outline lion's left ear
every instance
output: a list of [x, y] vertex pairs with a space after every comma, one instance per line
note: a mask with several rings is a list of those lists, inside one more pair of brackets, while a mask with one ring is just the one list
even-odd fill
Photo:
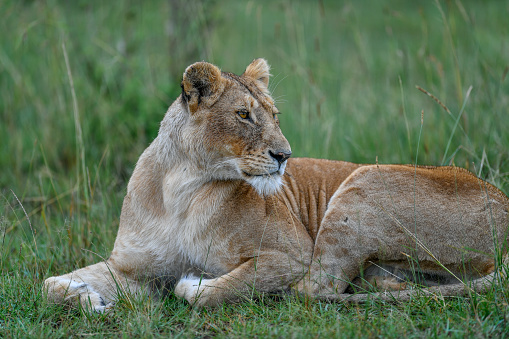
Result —
[[268, 86], [270, 74], [269, 72], [270, 67], [265, 59], [259, 58], [260, 59], [255, 59], [252, 63], [248, 65], [243, 75], [251, 78], [260, 82], [266, 89]]

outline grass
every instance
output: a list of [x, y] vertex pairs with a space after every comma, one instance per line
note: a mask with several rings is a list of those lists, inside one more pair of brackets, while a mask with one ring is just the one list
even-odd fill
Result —
[[125, 188], [137, 158], [155, 136], [165, 110], [178, 95], [181, 74], [187, 65], [200, 59], [215, 63], [225, 70], [240, 73], [253, 58], [265, 57], [272, 66], [271, 88], [282, 112], [281, 125], [297, 156], [323, 157], [366, 163], [413, 163], [429, 165], [454, 164], [469, 169], [509, 193], [509, 135], [508, 24], [509, 5], [503, 2], [449, 1], [408, 2], [326, 1], [278, 2], [120, 1], [103, 3], [83, 1], [4, 1], [0, 3], [0, 170], [0, 337], [115, 336], [156, 337], [160, 336], [307, 337], [323, 336], [486, 337], [509, 336], [506, 285], [484, 297], [439, 299], [424, 297], [397, 306], [375, 301], [361, 306], [311, 302], [290, 297], [266, 297], [256, 302], [225, 306], [217, 310], [193, 311], [185, 302], [171, 296], [161, 302], [140, 299], [131, 304], [122, 304], [110, 315], [92, 315], [45, 303], [40, 297], [43, 278], [96, 262], [109, 254], [115, 238]]

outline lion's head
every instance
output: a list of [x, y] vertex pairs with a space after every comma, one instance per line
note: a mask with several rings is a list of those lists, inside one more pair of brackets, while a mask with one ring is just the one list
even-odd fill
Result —
[[255, 59], [240, 76], [220, 71], [218, 67], [206, 62], [197, 62], [186, 69], [183, 76], [181, 98], [175, 103], [181, 105], [178, 110], [178, 117], [174, 117], [171, 121], [181, 121], [179, 143], [184, 155], [195, 164], [213, 180], [244, 180], [253, 186], [260, 195], [274, 194], [281, 186], [286, 163], [291, 154], [290, 145], [279, 128], [278, 111], [268, 90], [269, 74], [269, 67], [265, 59]]

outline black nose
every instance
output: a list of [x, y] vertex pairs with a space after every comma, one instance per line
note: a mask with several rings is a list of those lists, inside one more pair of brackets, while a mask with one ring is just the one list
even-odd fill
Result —
[[291, 152], [279, 151], [274, 152], [270, 151], [269, 152], [270, 156], [277, 160], [279, 164], [281, 164], [289, 158], [291, 158], [290, 157], [292, 153]]

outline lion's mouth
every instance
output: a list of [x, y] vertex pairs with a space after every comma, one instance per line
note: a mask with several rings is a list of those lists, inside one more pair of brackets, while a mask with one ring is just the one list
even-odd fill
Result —
[[244, 171], [242, 171], [243, 174], [248, 177], [259, 177], [266, 178], [274, 176], [276, 176], [280, 175], [278, 170], [270, 173], [262, 174], [251, 174]]

